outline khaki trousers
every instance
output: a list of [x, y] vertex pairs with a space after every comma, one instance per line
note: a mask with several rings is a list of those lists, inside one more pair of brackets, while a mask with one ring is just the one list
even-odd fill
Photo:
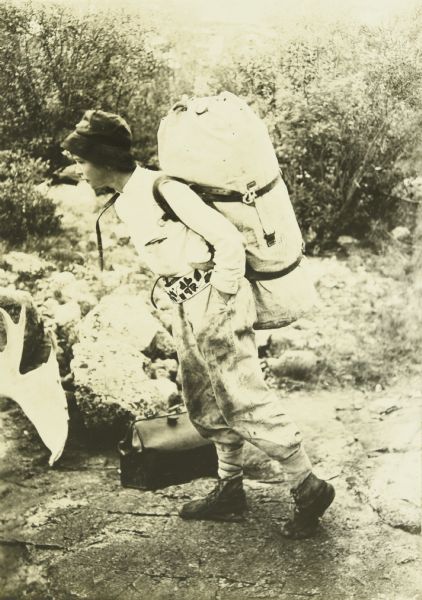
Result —
[[242, 279], [238, 292], [227, 300], [211, 285], [184, 303], [175, 306], [173, 330], [180, 366], [184, 399], [191, 421], [203, 437], [211, 439], [217, 446], [235, 449], [241, 447], [246, 440], [264, 451], [268, 456], [281, 462], [287, 475], [294, 478], [311, 470], [311, 465], [301, 443], [301, 434], [298, 428], [283, 411], [276, 391], [268, 387], [264, 380], [260, 365], [252, 326], [256, 318], [254, 299], [250, 285], [246, 279]]

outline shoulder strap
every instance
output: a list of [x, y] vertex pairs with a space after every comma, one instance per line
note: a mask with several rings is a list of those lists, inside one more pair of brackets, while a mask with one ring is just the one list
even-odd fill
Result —
[[[171, 220], [177, 222], [183, 222], [180, 218], [171, 207], [160, 190], [160, 185], [167, 181], [177, 181], [186, 185], [190, 187], [189, 183], [182, 179], [175, 177], [166, 175], [162, 175], [156, 179], [153, 185], [152, 193], [155, 200], [162, 210], [164, 214], [163, 219], [166, 220]], [[212, 245], [206, 240], [212, 259], [214, 255], [214, 249]]]
[[166, 175], [162, 175], [155, 180], [152, 191], [154, 199], [160, 207], [164, 214], [164, 220], [180, 221], [179, 217], [176, 214], [169, 204], [160, 190], [160, 185], [168, 181], [182, 181], [175, 177], [170, 176]]

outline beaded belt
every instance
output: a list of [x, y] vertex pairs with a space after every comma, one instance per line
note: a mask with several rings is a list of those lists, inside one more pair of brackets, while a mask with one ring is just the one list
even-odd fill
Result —
[[171, 300], [175, 303], [179, 304], [191, 298], [210, 285], [212, 270], [203, 271], [196, 269], [181, 277], [164, 278], [165, 284], [163, 288]]

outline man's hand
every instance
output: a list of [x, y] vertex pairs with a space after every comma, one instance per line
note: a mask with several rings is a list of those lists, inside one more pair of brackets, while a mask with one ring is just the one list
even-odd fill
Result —
[[189, 263], [192, 267], [194, 269], [198, 269], [203, 271], [207, 271], [213, 268], [215, 265], [214, 261], [211, 258], [210, 260], [206, 262], [196, 263], [191, 262]]

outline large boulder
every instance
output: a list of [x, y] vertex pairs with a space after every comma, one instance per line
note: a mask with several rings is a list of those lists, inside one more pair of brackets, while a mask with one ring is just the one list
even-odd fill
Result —
[[166, 409], [170, 395], [177, 392], [177, 386], [169, 380], [165, 390], [160, 379], [150, 380], [144, 369], [148, 360], [136, 346], [121, 339], [103, 335], [95, 340], [84, 340], [73, 346], [74, 358], [71, 365], [75, 383], [75, 396], [86, 428], [94, 433], [107, 436], [110, 441], [114, 441], [123, 435], [126, 426], [135, 416], [147, 416]]
[[79, 337], [81, 341], [86, 339], [96, 341], [110, 340], [119, 341], [132, 345], [141, 352], [148, 348], [156, 335], [162, 329], [160, 324], [151, 314], [149, 307], [139, 296], [117, 291], [107, 296], [104, 296], [94, 309], [90, 311], [80, 324], [79, 331]]
[[144, 354], [151, 346], [156, 347], [154, 341], [157, 336], [161, 340], [163, 334], [168, 334], [157, 319], [153, 317], [147, 304], [137, 295], [117, 292], [103, 298], [96, 307], [81, 322], [78, 333], [79, 341], [73, 347], [73, 359], [71, 364], [75, 385], [75, 396], [86, 427], [92, 431], [107, 436], [109, 441], [113, 441], [123, 434], [125, 428], [129, 421], [138, 416], [147, 416], [167, 409], [172, 399], [178, 392], [177, 385], [169, 379], [163, 377], [164, 373], [150, 368], [152, 360]]

